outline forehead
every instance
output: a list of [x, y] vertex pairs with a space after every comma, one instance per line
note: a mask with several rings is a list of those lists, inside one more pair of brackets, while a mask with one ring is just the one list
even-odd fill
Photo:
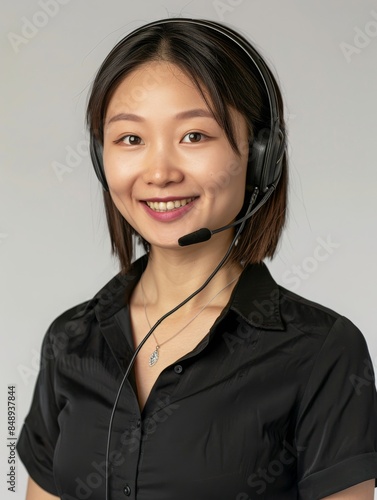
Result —
[[[119, 105], [127, 106], [131, 110], [148, 103], [148, 99], [153, 99], [154, 96], [170, 95], [172, 105], [180, 98], [201, 101], [204, 107], [208, 107], [201, 93], [193, 81], [183, 70], [173, 63], [165, 61], [150, 61], [136, 68], [123, 79], [114, 92], [109, 102], [107, 113], [112, 108]], [[202, 87], [206, 97], [210, 103], [210, 98], [208, 92]]]

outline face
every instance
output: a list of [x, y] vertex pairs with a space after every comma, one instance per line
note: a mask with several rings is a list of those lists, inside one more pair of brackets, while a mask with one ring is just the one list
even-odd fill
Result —
[[131, 226], [152, 245], [168, 248], [178, 247], [177, 238], [203, 227], [214, 229], [229, 223], [236, 217], [243, 204], [248, 153], [248, 133], [246, 121], [238, 111], [230, 109], [236, 133], [240, 156], [232, 149], [224, 132], [213, 117], [201, 94], [185, 73], [171, 63], [153, 61], [139, 67], [126, 77], [118, 87], [109, 102], [104, 123], [104, 163], [105, 173], [112, 199], [118, 209]]

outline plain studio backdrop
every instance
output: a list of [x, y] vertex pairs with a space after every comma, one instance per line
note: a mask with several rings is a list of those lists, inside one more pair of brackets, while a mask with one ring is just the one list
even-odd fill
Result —
[[292, 0], [138, 0], [59, 0], [2, 1], [1, 23], [2, 97], [2, 147], [0, 197], [1, 208], [0, 227], [0, 301], [2, 408], [0, 418], [2, 438], [1, 457], [1, 498], [24, 499], [27, 472], [18, 460], [16, 494], [8, 491], [7, 477], [10, 449], [7, 445], [7, 386], [16, 385], [17, 437], [29, 407], [37, 374], [42, 337], [52, 320], [65, 310], [92, 297], [118, 270], [118, 264], [111, 256], [100, 188], [90, 162], [84, 119], [88, 90], [99, 65], [114, 45], [128, 32], [148, 22], [162, 18], [180, 16], [224, 21], [251, 39], [262, 52], [278, 76], [285, 99], [290, 161], [289, 222], [278, 254], [274, 260], [266, 262], [276, 281], [290, 290], [325, 305], [350, 318], [362, 331], [367, 341], [375, 369], [377, 364], [377, 340], [375, 334], [376, 224], [377, 138], [377, 6], [374, 0], [320, 0], [315, 2]]

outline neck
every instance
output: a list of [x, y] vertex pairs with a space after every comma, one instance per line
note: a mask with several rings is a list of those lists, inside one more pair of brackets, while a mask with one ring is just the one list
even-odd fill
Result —
[[[219, 241], [208, 242], [184, 249], [164, 249], [156, 247], [151, 248], [147, 266], [142, 278], [148, 306], [161, 311], [166, 311], [174, 307], [198, 289], [210, 275], [226, 253], [230, 243], [223, 238]], [[226, 263], [204, 289], [184, 306], [185, 313], [200, 307], [233, 279], [239, 276], [242, 270], [241, 264], [236, 263]], [[231, 286], [227, 287], [214, 301], [213, 305], [224, 307], [236, 282], [235, 280]]]

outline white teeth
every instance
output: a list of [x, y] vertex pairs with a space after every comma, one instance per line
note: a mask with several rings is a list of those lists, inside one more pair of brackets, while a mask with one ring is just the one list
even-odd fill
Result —
[[189, 198], [185, 199], [165, 202], [156, 202], [150, 201], [152, 202], [146, 201], [147, 205], [153, 210], [159, 212], [164, 212], [176, 209], [186, 205], [187, 204], [191, 202], [194, 198]]

